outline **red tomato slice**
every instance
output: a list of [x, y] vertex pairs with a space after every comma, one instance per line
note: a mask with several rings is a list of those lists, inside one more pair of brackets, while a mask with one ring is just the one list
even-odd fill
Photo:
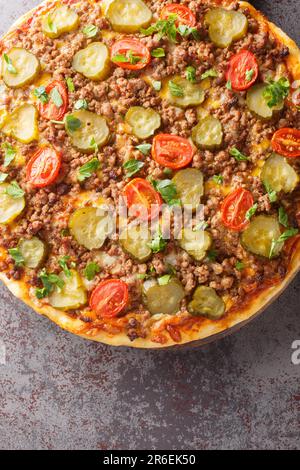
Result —
[[175, 135], [167, 134], [159, 134], [154, 137], [152, 147], [152, 156], [156, 162], [163, 166], [174, 169], [179, 169], [184, 167], [188, 165], [192, 160], [194, 153], [194, 149], [191, 143], [186, 139]]
[[134, 212], [132, 215], [141, 219], [142, 220], [149, 220], [157, 216], [160, 210], [162, 202], [161, 198], [159, 194], [152, 186], [148, 181], [142, 178], [135, 178], [128, 183], [123, 190], [123, 195], [126, 200], [126, 204], [129, 209], [133, 206], [136, 206], [136, 211], [133, 207]]
[[[67, 89], [64, 83], [60, 81], [52, 81], [45, 89], [45, 90], [49, 97], [49, 101], [46, 103], [39, 103], [39, 111], [41, 115], [44, 119], [53, 120], [61, 120], [64, 116], [67, 110], [69, 102]], [[51, 97], [51, 92], [55, 89], [57, 90], [62, 100], [61, 106], [57, 107], [53, 101]]]
[[283, 156], [290, 158], [300, 157], [300, 130], [295, 129], [291, 128], [284, 128], [277, 130], [274, 134], [271, 142], [273, 150]]
[[61, 154], [51, 147], [46, 147], [46, 146], [38, 149], [30, 159], [26, 166], [26, 178], [32, 185], [37, 188], [41, 188], [49, 185], [53, 183], [56, 179], [58, 175], [61, 165]]
[[227, 81], [230, 81], [233, 89], [237, 91], [242, 91], [247, 89], [253, 85], [257, 79], [259, 70], [258, 65], [256, 58], [253, 53], [247, 50], [243, 50], [235, 55], [230, 59], [226, 75]]
[[239, 188], [229, 194], [225, 199], [221, 207], [221, 216], [223, 224], [228, 228], [235, 231], [239, 231], [246, 227], [249, 222], [246, 218], [246, 214], [248, 210], [252, 207], [254, 203], [252, 193], [242, 188]]
[[178, 18], [176, 25], [186, 25], [190, 27], [195, 27], [196, 23], [196, 18], [192, 11], [187, 7], [183, 5], [177, 4], [167, 4], [162, 10], [160, 16], [161, 19], [165, 20], [171, 15], [176, 14]]
[[130, 70], [138, 70], [142, 69], [148, 65], [151, 59], [150, 50], [138, 40], [129, 38], [120, 40], [114, 43], [111, 50], [111, 58], [112, 62], [122, 68]]
[[100, 282], [98, 285], [92, 292], [89, 304], [91, 309], [93, 310], [101, 317], [111, 318], [117, 316], [126, 305], [128, 302], [128, 286], [124, 281], [116, 279], [111, 279]]

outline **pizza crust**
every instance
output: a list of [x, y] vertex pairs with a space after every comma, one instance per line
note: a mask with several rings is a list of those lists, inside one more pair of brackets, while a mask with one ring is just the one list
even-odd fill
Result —
[[[124, 346], [145, 349], [152, 349], [179, 348], [187, 345], [191, 347], [204, 345], [236, 331], [263, 312], [286, 288], [300, 270], [300, 238], [293, 250], [288, 270], [284, 280], [276, 285], [266, 289], [261, 292], [240, 309], [231, 313], [223, 319], [215, 322], [204, 319], [197, 328], [193, 328], [188, 332], [181, 332], [182, 340], [179, 344], [170, 337], [162, 344], [154, 342], [149, 338], [137, 338], [132, 343], [125, 333], [109, 334], [104, 331], [87, 330], [87, 324], [79, 319], [75, 319], [64, 312], [47, 305], [41, 306], [29, 296], [27, 287], [24, 281], [16, 281], [8, 278], [4, 273], [0, 273], [0, 279], [12, 293], [16, 297], [20, 299], [38, 313], [46, 317], [65, 330], [86, 339], [92, 340], [114, 346]], [[250, 10], [252, 16], [270, 30], [275, 38], [289, 48], [290, 54], [286, 61], [289, 71], [295, 80], [300, 80], [300, 50], [294, 41], [290, 38], [278, 27], [266, 19], [264, 15], [247, 2], [240, 1], [239, 5]], [[17, 20], [2, 39], [6, 38], [44, 6], [57, 2], [46, 0]], [[217, 0], [218, 4], [226, 6], [231, 4], [231, 0]]]

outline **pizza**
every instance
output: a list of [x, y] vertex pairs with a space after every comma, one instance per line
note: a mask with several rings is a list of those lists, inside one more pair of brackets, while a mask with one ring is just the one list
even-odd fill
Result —
[[113, 345], [143, 348], [164, 348], [188, 344], [199, 345], [238, 328], [262, 311], [287, 285], [299, 268], [300, 250], [298, 229], [300, 221], [300, 54], [296, 44], [248, 3], [235, 1], [185, 0], [174, 3], [167, 0], [62, 0], [45, 2], [21, 18], [1, 40], [0, 127], [1, 151], [0, 186], [0, 278], [14, 295], [64, 329], [81, 337]]

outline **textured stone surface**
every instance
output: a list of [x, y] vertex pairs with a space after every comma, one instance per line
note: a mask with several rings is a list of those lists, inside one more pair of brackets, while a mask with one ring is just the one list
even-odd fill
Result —
[[[299, 387], [300, 367], [291, 364], [291, 345], [294, 339], [300, 339], [299, 304], [299, 276], [284, 294], [260, 317], [237, 333], [200, 350], [169, 352], [152, 352], [110, 348], [102, 345], [87, 342], [62, 331], [45, 319], [41, 318], [15, 299], [2, 286], [0, 290], [0, 352], [6, 348], [6, 364], [0, 364], [0, 449], [7, 449], [136, 449], [243, 449], [272, 448], [299, 449], [299, 411], [300, 394]], [[270, 0], [255, 2], [300, 43], [298, 24], [300, 10], [299, 0]], [[15, 0], [11, 2], [0, 0], [1, 22], [0, 27], [1, 33], [19, 16], [39, 2], [31, 0]]]

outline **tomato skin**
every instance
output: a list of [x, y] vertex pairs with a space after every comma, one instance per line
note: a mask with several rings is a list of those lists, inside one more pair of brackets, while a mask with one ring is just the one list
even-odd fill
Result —
[[126, 200], [126, 204], [129, 209], [134, 205], [140, 205], [146, 207], [147, 211], [146, 217], [144, 211], [139, 211], [137, 207], [137, 209], [133, 216], [141, 219], [142, 220], [149, 220], [155, 218], [159, 213], [162, 202], [162, 200], [159, 194], [148, 181], [142, 178], [134, 178], [124, 187], [123, 192], [123, 196]]
[[32, 186], [38, 188], [42, 188], [54, 183], [59, 173], [61, 165], [61, 153], [57, 151], [51, 147], [43, 146], [37, 150], [27, 163], [26, 168], [26, 180], [30, 182]]
[[93, 291], [91, 295], [89, 304], [91, 309], [97, 313], [100, 317], [107, 318], [112, 318], [117, 316], [121, 312], [128, 302], [129, 295], [128, 292], [128, 285], [124, 281], [116, 279], [109, 279], [103, 281], [99, 283]]
[[289, 158], [293, 158], [300, 157], [300, 130], [295, 129], [291, 128], [283, 128], [276, 131], [273, 136], [271, 142], [272, 147], [274, 151], [284, 156]]
[[187, 7], [185, 5], [175, 4], [167, 4], [162, 10], [160, 14], [160, 18], [164, 20], [165, 20], [171, 15], [175, 14], [178, 16], [178, 20], [176, 21], [176, 25], [186, 25], [190, 27], [195, 27], [196, 25], [196, 18], [192, 11]]
[[[151, 60], [151, 54], [149, 49], [138, 40], [133, 38], [129, 38], [125, 39], [122, 39], [114, 43], [111, 49], [111, 59], [114, 64], [124, 69], [133, 70], [140, 70], [144, 68], [148, 65]], [[141, 60], [134, 64], [129, 62], [118, 62], [113, 60], [115, 56], [119, 54], [123, 55], [127, 55], [128, 52], [132, 52], [134, 56], [137, 56], [141, 58]]]
[[60, 94], [63, 102], [59, 108], [55, 105], [51, 99], [51, 97], [47, 103], [39, 103], [39, 111], [42, 118], [50, 120], [55, 120], [59, 121], [63, 118], [67, 110], [69, 103], [68, 93], [65, 84], [61, 81], [55, 80], [46, 86], [45, 91], [49, 95], [52, 90], [56, 88]]
[[[254, 54], [247, 50], [242, 50], [231, 58], [229, 62], [228, 67], [226, 74], [227, 81], [231, 82], [232, 89], [238, 91], [243, 91], [248, 89], [254, 84], [257, 79], [259, 71], [258, 64], [256, 58]], [[246, 72], [252, 70], [254, 71], [250, 80], [247, 80]]]
[[242, 188], [238, 188], [229, 194], [227, 196], [224, 200], [221, 207], [221, 219], [223, 224], [228, 228], [234, 231], [239, 231], [245, 228], [250, 222], [245, 218], [247, 212], [253, 205], [254, 201], [251, 192]]
[[167, 167], [173, 169], [178, 169], [182, 168], [186, 166], [192, 161], [194, 153], [194, 149], [191, 143], [186, 139], [179, 136], [174, 135], [170, 134], [159, 134], [154, 137], [152, 147], [152, 156], [155, 161], [162, 166]]

